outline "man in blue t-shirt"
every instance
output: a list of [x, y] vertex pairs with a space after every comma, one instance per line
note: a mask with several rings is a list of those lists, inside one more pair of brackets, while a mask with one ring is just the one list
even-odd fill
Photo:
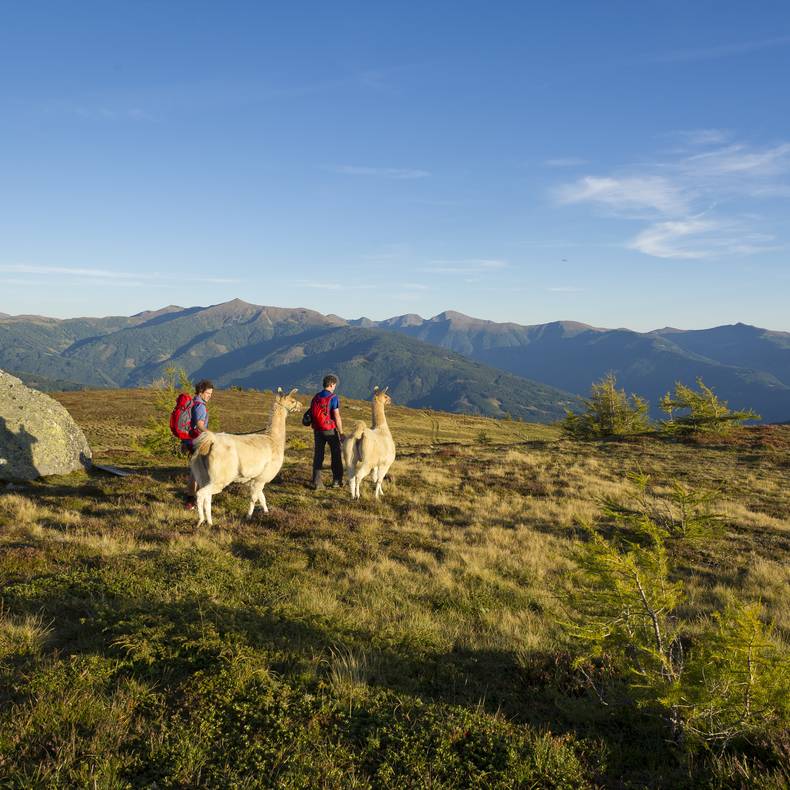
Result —
[[[214, 385], [210, 380], [201, 380], [196, 385], [191, 411], [191, 428], [192, 438], [181, 442], [182, 450], [191, 456], [193, 451], [193, 439], [208, 429], [208, 417], [207, 404], [213, 395]], [[187, 493], [186, 505], [187, 509], [193, 509], [195, 505], [195, 500], [197, 484], [190, 471]]]
[[330, 447], [333, 478], [332, 487], [342, 487], [343, 469], [341, 450], [343, 435], [339, 398], [335, 393], [338, 382], [337, 376], [328, 373], [322, 381], [323, 390], [317, 393], [312, 400], [310, 410], [312, 425], [314, 432], [314, 450], [312, 487], [316, 490], [323, 488], [321, 477], [326, 443]]

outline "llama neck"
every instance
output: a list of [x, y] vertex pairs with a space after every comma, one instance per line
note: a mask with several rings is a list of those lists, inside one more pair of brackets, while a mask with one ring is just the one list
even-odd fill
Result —
[[384, 405], [374, 399], [372, 406], [372, 425], [373, 429], [381, 428], [384, 429], [388, 429], [388, 425], [386, 419]]
[[276, 448], [284, 450], [285, 442], [287, 410], [282, 406], [278, 404], [274, 404], [272, 411], [270, 422], [267, 432], [271, 438]]

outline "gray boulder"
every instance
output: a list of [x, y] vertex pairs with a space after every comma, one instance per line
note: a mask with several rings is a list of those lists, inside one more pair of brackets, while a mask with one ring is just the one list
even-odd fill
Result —
[[92, 454], [84, 434], [65, 408], [51, 397], [26, 386], [17, 378], [0, 370], [0, 480], [27, 480], [47, 475], [64, 474], [90, 466]]

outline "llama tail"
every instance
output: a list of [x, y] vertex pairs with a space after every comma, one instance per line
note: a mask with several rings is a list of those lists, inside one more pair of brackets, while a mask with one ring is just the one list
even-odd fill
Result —
[[205, 456], [209, 454], [213, 446], [215, 438], [215, 434], [209, 431], [204, 431], [193, 442], [194, 453], [199, 456]]
[[358, 456], [357, 446], [366, 428], [364, 421], [358, 421], [356, 424], [352, 433], [346, 437], [343, 447], [343, 460], [346, 470], [350, 470], [355, 467]]

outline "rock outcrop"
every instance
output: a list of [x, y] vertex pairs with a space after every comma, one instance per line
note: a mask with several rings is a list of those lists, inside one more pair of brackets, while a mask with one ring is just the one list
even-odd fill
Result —
[[91, 465], [91, 451], [82, 431], [65, 408], [52, 398], [23, 384], [19, 379], [0, 370], [0, 479], [11, 480], [27, 480], [47, 475], [65, 474]]

